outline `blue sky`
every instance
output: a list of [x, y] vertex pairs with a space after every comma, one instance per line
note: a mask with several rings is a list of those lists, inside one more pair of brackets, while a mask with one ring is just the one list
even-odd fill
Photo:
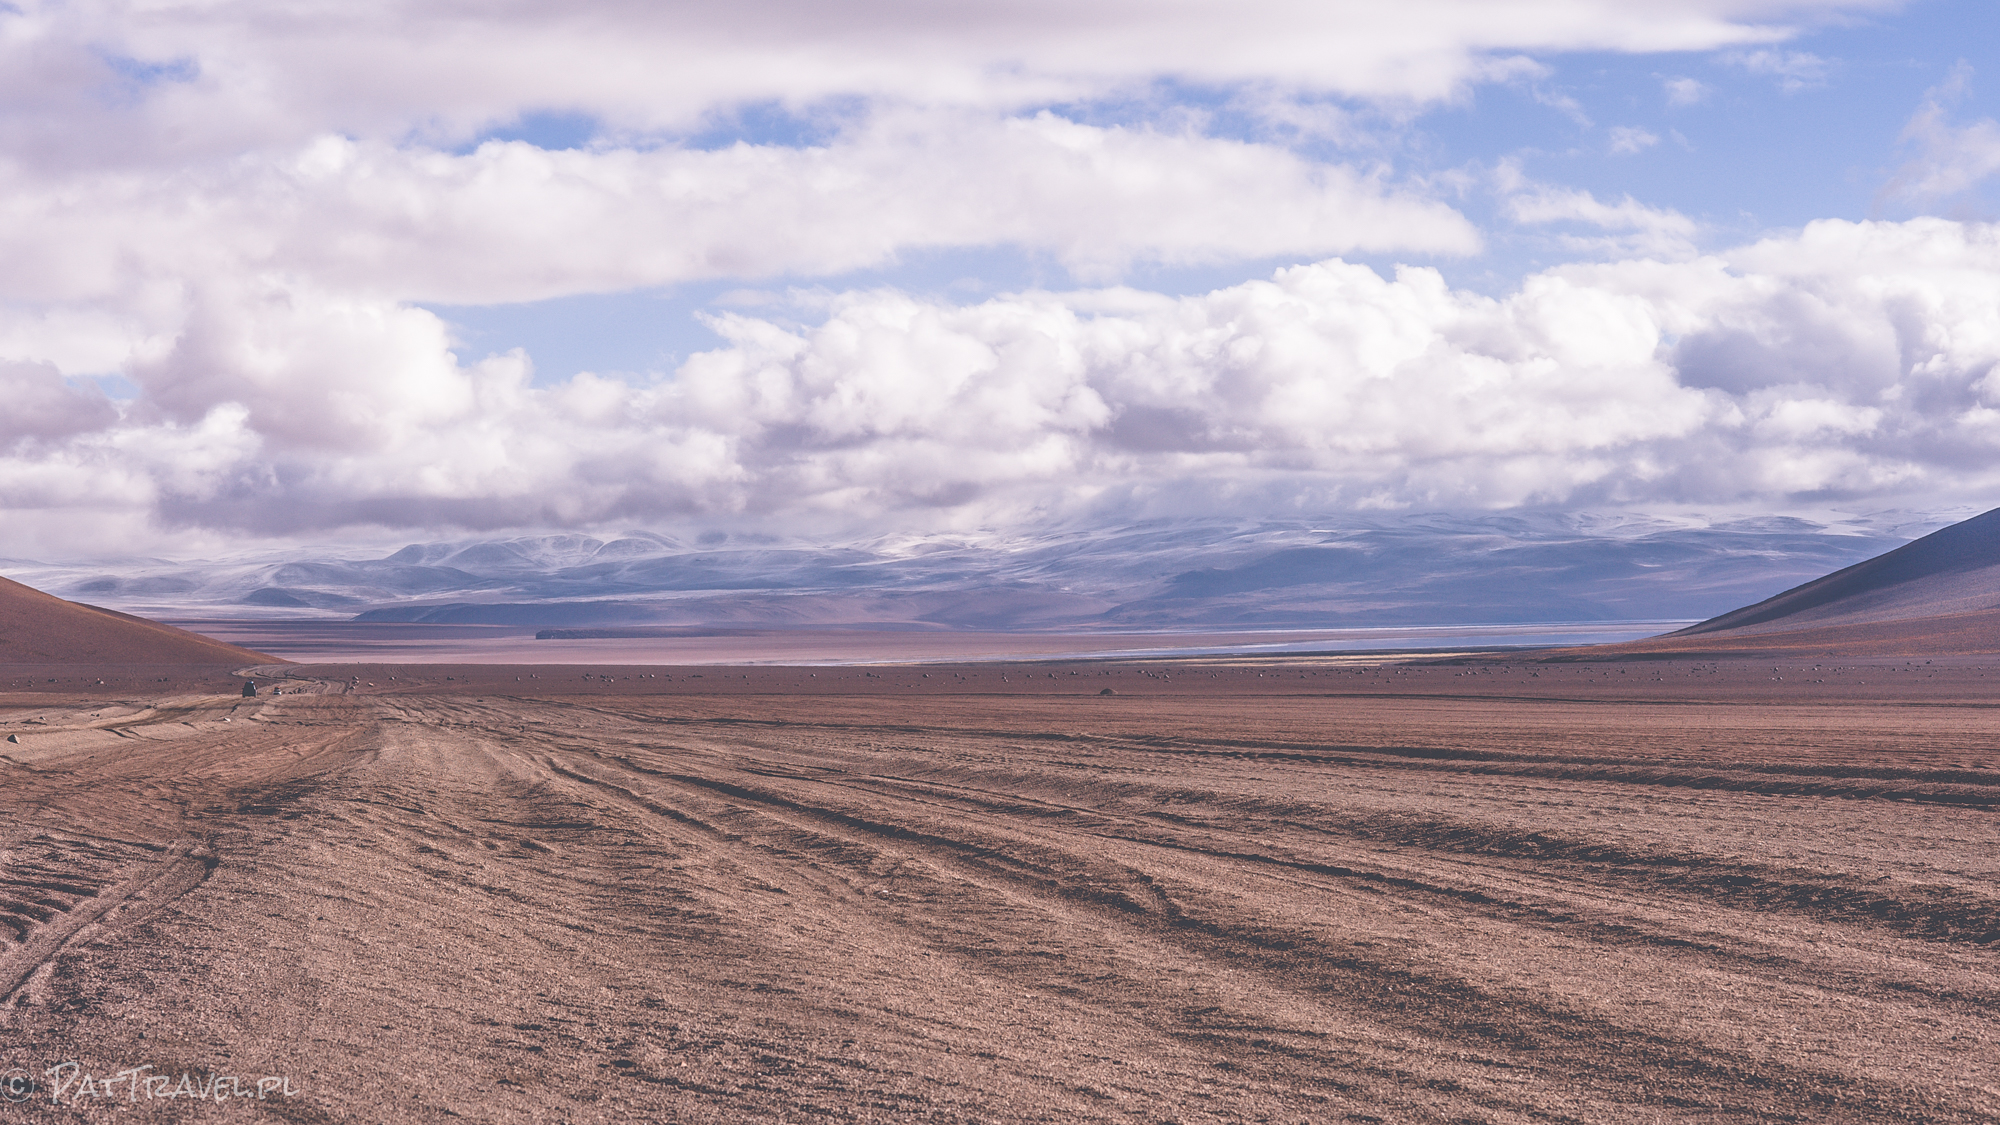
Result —
[[588, 3], [480, 10], [416, 0], [363, 0], [341, 11], [182, 2], [23, 0], [0, 13], [0, 395], [0, 508], [25, 552], [192, 551], [232, 544], [697, 525], [914, 536], [1178, 516], [1497, 510], [1759, 513], [1980, 508], [2000, 487], [1999, 17], [1991, 3], [1870, 0], [1485, 0], [1022, 3]]

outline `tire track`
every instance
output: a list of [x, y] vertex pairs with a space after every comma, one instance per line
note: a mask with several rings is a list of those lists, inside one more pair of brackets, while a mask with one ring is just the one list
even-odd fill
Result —
[[[129, 845], [131, 851], [158, 851], [157, 857], [127, 862], [116, 873], [115, 880], [28, 927], [17, 945], [0, 954], [0, 1005], [12, 1004], [35, 975], [67, 948], [87, 938], [95, 928], [132, 926], [162, 911], [207, 880], [219, 860], [201, 842], [184, 838], [157, 848], [142, 844]], [[31, 844], [48, 839], [40, 836]]]
[[[1106, 911], [1105, 922], [1130, 925], [1173, 940], [1214, 960], [1250, 966], [1261, 975], [1295, 989], [1303, 982], [1328, 1001], [1364, 1009], [1369, 1017], [1437, 1041], [1475, 1042], [1484, 1051], [1511, 1056], [1515, 1067], [1586, 1071], [1607, 1055], [1618, 1058], [1634, 1088], [1693, 1089], [1727, 1086], [1742, 1100], [1689, 1100], [1712, 1119], [1765, 1119], [1804, 1107], [1892, 1117], [1912, 1108], [1908, 1091], [1862, 1082], [1835, 1072], [1777, 1064], [1511, 995], [1493, 995], [1462, 978], [1423, 971], [1407, 963], [1328, 946], [1318, 933], [1287, 928], [1237, 909], [1221, 914], [1189, 910], [1159, 889], [1166, 873], [1110, 868], [1068, 849], [1034, 849], [975, 831], [969, 821], [946, 833], [930, 821], [902, 822], [874, 812], [866, 815], [742, 781], [650, 768], [621, 756], [615, 763], [653, 781], [731, 797], [777, 813], [773, 818], [802, 817], [836, 831], [827, 844], [808, 849], [817, 860], [838, 862], [874, 850], [839, 833], [916, 849], [934, 864], [940, 850], [977, 875], [1005, 877], [1016, 889]], [[1223, 862], [1263, 864], [1330, 878], [1369, 882], [1409, 894], [1446, 897], [1458, 904], [1495, 912], [1521, 905], [1487, 894], [1367, 870], [1097, 832], [1096, 839], [1180, 848]], [[744, 771], [754, 777], [843, 789], [843, 784], [766, 769]], [[1487, 1107], [1521, 1113], [1527, 1106], [1487, 1097]], [[1213, 1029], [1183, 1032], [1195, 1040], [1220, 1042]], [[1123, 889], [1143, 882], [1146, 902]], [[1941, 1114], [1948, 1107], [1933, 1102], [1922, 1113]], [[576, 775], [596, 785], [614, 784]]]
[[[1915, 735], [1865, 761], [1759, 760], [1747, 750], [1700, 761], [1604, 751], [1592, 727], [1563, 754], [1482, 702], [1411, 726], [1400, 749], [1314, 700], [1261, 702], [1219, 719], [1202, 700], [1092, 705], [945, 699], [522, 699], [464, 694], [290, 696], [226, 727], [194, 715], [183, 732], [88, 747], [0, 777], [21, 807], [98, 826], [34, 860], [26, 828], [0, 861], [0, 958], [53, 949], [8, 991], [1, 1022], [23, 1041], [84, 1053], [107, 1041], [132, 1059], [271, 1058], [313, 1090], [293, 1116], [318, 1119], [667, 1120], [1099, 1121], [1536, 1122], [1997, 1121], [2000, 970], [1973, 932], [1994, 900], [1988, 814], [1976, 803], [1779, 799], [1684, 780], [1719, 771], [1742, 783], [1981, 789], [2000, 774], [1982, 759], [1919, 769]], [[158, 828], [154, 846], [205, 839], [223, 861], [189, 884], [191, 852], [133, 851], [120, 825]], [[1772, 720], [1771, 745], [1812, 740]]]

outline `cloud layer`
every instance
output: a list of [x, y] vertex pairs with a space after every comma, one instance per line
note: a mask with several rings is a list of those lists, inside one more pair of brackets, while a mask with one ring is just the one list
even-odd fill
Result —
[[1079, 270], [1114, 270], [1135, 259], [1177, 263], [1352, 252], [1470, 253], [1480, 236], [1458, 212], [1345, 166], [1310, 163], [1281, 148], [1182, 133], [1078, 124], [1047, 113], [1011, 121], [982, 116], [906, 114], [884, 116], [827, 144], [809, 147], [739, 144], [717, 150], [549, 151], [519, 142], [491, 142], [463, 156], [327, 137], [279, 157], [245, 157], [218, 168], [168, 178], [119, 172], [46, 180], [24, 172], [0, 179], [0, 295], [25, 301], [104, 304], [144, 319], [150, 285], [280, 274], [359, 294], [458, 304], [522, 301], [580, 292], [603, 292], [703, 278], [831, 274], [884, 264], [905, 248], [1013, 244], [1050, 255]]
[[290, 146], [327, 132], [391, 141], [415, 133], [457, 140], [530, 111], [582, 112], [619, 131], [680, 130], [737, 107], [770, 102], [801, 107], [841, 98], [1008, 109], [1097, 96], [1163, 78], [1211, 84], [1257, 83], [1373, 99], [1428, 100], [1447, 97], [1533, 50], [1691, 51], [1770, 44], [1786, 37], [1789, 23], [1890, 6], [1882, 0], [1415, 0], [1396, 5], [1286, 0], [987, 4], [884, 0], [835, 6], [790, 0], [755, 0], [729, 5], [636, 2], [443, 4], [421, 0], [364, 0], [332, 7], [181, 0], [25, 0], [0, 12], [0, 148], [74, 160], [134, 162]]
[[[1069, 514], [1765, 500], [1984, 489], [2000, 402], [1990, 374], [1996, 258], [1988, 226], [1942, 222], [1834, 224], [1704, 257], [1705, 222], [1623, 191], [1530, 180], [1520, 153], [1398, 161], [1431, 141], [1392, 136], [1398, 124], [1510, 81], [1627, 168], [1662, 157], [1667, 129], [1592, 125], [1537, 53], [1704, 51], [1799, 91], [1838, 77], [1836, 62], [1791, 48], [1799, 27], [1895, 6], [1888, 0], [1418, 0], [1390, 8], [1357, 2], [916, 4], [454, 3], [365, 0], [335, 10], [208, 0], [27, 0], [0, 9], [0, 499], [18, 553], [75, 554], [221, 535], [348, 535], [372, 528], [489, 531], [685, 519], [962, 528]], [[1087, 289], [954, 302], [897, 288], [799, 293], [764, 311], [714, 317], [725, 344], [649, 381], [534, 371], [532, 355], [474, 356], [423, 305], [499, 305], [719, 279], [807, 285], [932, 252], [1002, 249]], [[1942, 86], [1907, 137], [1921, 152], [1896, 191], [1932, 199], [1987, 176], [1986, 125], [1952, 126]], [[1522, 243], [1597, 262], [1544, 269], [1488, 297], [1415, 267], [1386, 276], [1355, 261], [1461, 261], [1502, 237], [1474, 223], [1483, 206]], [[1139, 266], [1212, 268], [1250, 261], [1318, 262], [1188, 297], [1117, 286]], [[1691, 108], [1709, 97], [1702, 80], [1655, 76], [1664, 97]], [[552, 120], [574, 136], [523, 141]]]
[[696, 355], [671, 376], [639, 386], [588, 375], [537, 388], [521, 355], [462, 364], [441, 321], [418, 308], [263, 280], [197, 294], [172, 346], [131, 369], [142, 394], [122, 407], [65, 384], [46, 364], [5, 368], [9, 397], [33, 407], [10, 416], [0, 504], [122, 521], [297, 536], [354, 527], [487, 529], [705, 517], [819, 526], [883, 521], [908, 528], [967, 526], [1091, 511], [1217, 512], [1372, 507], [1492, 507], [1536, 503], [1758, 503], [1924, 494], [1933, 502], [1987, 494], [2000, 453], [2000, 233], [1987, 226], [1928, 219], [1899, 223], [1826, 222], [1720, 256], [1563, 267], [1532, 276], [1504, 300], [1451, 289], [1430, 269], [1403, 269], [1393, 280], [1336, 260], [1280, 270], [1273, 278], [1179, 299], [1121, 288], [1017, 295], [956, 306], [885, 289], [826, 297], [809, 324], [730, 314], [714, 321], [729, 346]]

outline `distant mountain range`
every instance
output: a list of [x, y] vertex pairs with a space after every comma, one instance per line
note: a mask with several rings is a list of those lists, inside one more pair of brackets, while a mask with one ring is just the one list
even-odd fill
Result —
[[554, 627], [697, 625], [776, 627], [849, 626], [999, 630], [1198, 630], [1641, 620], [1669, 622], [1705, 619], [1895, 548], [1944, 521], [1892, 518], [1831, 523], [1784, 517], [1699, 521], [1639, 517], [1515, 513], [1276, 521], [1162, 520], [1109, 529], [1059, 529], [1033, 535], [908, 537], [817, 543], [712, 534], [690, 541], [644, 532], [606, 539], [560, 535], [413, 544], [375, 559], [303, 550], [278, 556], [193, 562], [140, 559], [81, 565], [0, 562], [0, 572], [66, 598], [170, 619], [322, 618]]

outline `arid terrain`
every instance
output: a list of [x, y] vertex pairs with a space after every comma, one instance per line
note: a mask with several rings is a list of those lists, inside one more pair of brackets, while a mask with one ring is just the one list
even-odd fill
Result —
[[0, 669], [0, 749], [0, 1064], [40, 1084], [0, 1119], [385, 1121], [1210, 1121], [1335, 1122], [1983, 1121], [2000, 1119], [2000, 657], [1806, 664], [1747, 659], [1540, 664], [1494, 659], [1397, 666], [1352, 658], [849, 668], [267, 667], [254, 700], [227, 669]]

